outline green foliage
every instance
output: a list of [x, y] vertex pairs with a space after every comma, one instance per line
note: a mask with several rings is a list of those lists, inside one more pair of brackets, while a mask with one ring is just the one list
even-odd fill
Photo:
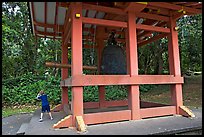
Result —
[[99, 101], [98, 96], [98, 87], [96, 86], [85, 86], [84, 88], [83, 97], [83, 101], [86, 102], [94, 102]]
[[[28, 104], [33, 105], [39, 105], [40, 102], [35, 98], [40, 90], [44, 90], [49, 97], [49, 102], [52, 104], [59, 104], [61, 101], [60, 77], [48, 76], [49, 77], [43, 76], [36, 76], [31, 73], [27, 73], [29, 74], [25, 74], [20, 77], [4, 80], [2, 83], [2, 89], [3, 95], [2, 100], [3, 106], [18, 105]], [[127, 99], [128, 94], [127, 90], [127, 86], [105, 86], [106, 94], [106, 100], [120, 100]], [[85, 85], [83, 94], [84, 98], [84, 102], [94, 102], [98, 101], [98, 86], [86, 86]], [[147, 91], [154, 87], [155, 86], [149, 85], [141, 85], [140, 87], [140, 91], [143, 92]], [[70, 101], [71, 99], [71, 88], [68, 88], [68, 97]]]
[[49, 100], [51, 103], [58, 104], [60, 101], [61, 96], [61, 92], [59, 84], [60, 83], [60, 79], [56, 79], [55, 77], [46, 77], [38, 76], [33, 76], [32, 73], [28, 73], [27, 75], [24, 75], [15, 79], [10, 79], [3, 81], [2, 86], [3, 97], [2, 98], [2, 103], [5, 105], [13, 105], [32, 104], [37, 104], [40, 102], [36, 100], [36, 97], [38, 93], [40, 90], [44, 90], [47, 94], [49, 96]]
[[154, 85], [150, 84], [148, 85], [140, 85], [139, 88], [140, 92], [147, 92], [152, 89], [157, 87], [157, 85]]
[[201, 71], [202, 69], [202, 16], [200, 13], [199, 15], [191, 16], [185, 16], [179, 19], [177, 23], [180, 28], [179, 31], [179, 42], [181, 58], [181, 68], [183, 73], [185, 73], [188, 71]]
[[118, 86], [114, 85], [116, 86], [107, 86], [105, 87], [106, 93], [106, 100], [122, 100], [127, 99], [128, 94], [127, 90], [127, 86], [123, 86], [119, 85]]

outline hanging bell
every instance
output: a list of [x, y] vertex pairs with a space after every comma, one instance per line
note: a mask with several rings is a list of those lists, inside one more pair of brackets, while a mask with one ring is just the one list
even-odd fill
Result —
[[127, 73], [126, 64], [126, 59], [124, 51], [121, 47], [117, 45], [117, 41], [115, 39], [115, 33], [113, 32], [112, 31], [108, 39], [107, 46], [105, 46], [102, 53], [101, 74], [116, 75], [121, 74], [125, 74]]

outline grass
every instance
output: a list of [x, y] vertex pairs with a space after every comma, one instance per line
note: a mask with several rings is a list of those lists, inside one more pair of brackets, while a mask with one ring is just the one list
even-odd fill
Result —
[[[197, 76], [185, 77], [184, 82], [185, 82], [182, 87], [183, 91], [183, 101], [184, 105], [190, 108], [195, 108], [202, 107], [202, 75]], [[170, 86], [168, 85], [160, 85], [155, 88], [147, 92], [145, 92], [140, 94], [142, 100], [166, 104], [170, 104], [171, 102], [171, 98]], [[2, 117], [7, 117], [11, 115], [22, 113], [29, 113], [34, 112], [38, 107], [39, 109], [40, 105], [35, 106], [23, 105], [22, 106], [4, 107], [2, 109]], [[52, 104], [50, 107], [52, 108]]]
[[[200, 75], [198, 76], [185, 77], [184, 79], [184, 83], [182, 87], [183, 98], [183, 102], [184, 106], [186, 106], [190, 108], [195, 108], [202, 107], [202, 75]], [[171, 98], [170, 85], [159, 85], [159, 86], [147, 92], [143, 93], [141, 93], [141, 96], [142, 100], [166, 104], [171, 104]]]
[[24, 113], [30, 113], [35, 111], [38, 107], [39, 106], [31, 106], [27, 105], [23, 105], [21, 106], [11, 106], [3, 107], [2, 110], [2, 116], [3, 118], [6, 117], [17, 114]]

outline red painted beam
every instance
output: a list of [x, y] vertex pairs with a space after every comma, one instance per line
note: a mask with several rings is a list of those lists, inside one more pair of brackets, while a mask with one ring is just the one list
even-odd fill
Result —
[[65, 7], [65, 8], [69, 7], [70, 3], [71, 2], [59, 2], [59, 5], [57, 6], [61, 7]]
[[162, 107], [167, 106], [169, 105], [158, 103], [145, 101], [140, 101], [141, 107], [144, 108], [157, 107]]
[[148, 108], [140, 109], [140, 112], [141, 118], [153, 117], [160, 116], [171, 115], [176, 114], [176, 107], [174, 106], [167, 106], [163, 107], [158, 107]]
[[117, 111], [107, 112], [96, 113], [84, 114], [84, 118], [85, 124], [94, 124], [101, 123], [112, 122], [117, 121], [130, 120], [131, 118], [131, 110], [125, 110], [121, 111]]
[[150, 43], [154, 42], [155, 41], [168, 36], [168, 34], [164, 33], [162, 34], [160, 34], [149, 39], [140, 43], [138, 43], [138, 46], [142, 46], [147, 44]]
[[140, 12], [141, 13], [137, 13], [136, 16], [137, 17], [149, 19], [155, 20], [164, 21], [168, 22], [169, 21], [169, 17], [155, 14], [146, 13]]
[[92, 108], [99, 108], [99, 102], [85, 102], [84, 101], [83, 106], [85, 109]]
[[83, 75], [81, 76], [74, 76], [63, 81], [62, 80], [60, 86], [85, 86], [104, 85], [130, 85], [149, 84], [171, 84], [182, 83], [184, 82], [183, 77], [178, 76], [174, 77], [173, 75], [135, 75], [129, 76], [131, 75]]
[[[123, 106], [127, 106], [128, 104], [128, 100], [117, 100], [113, 101], [106, 101], [102, 102], [105, 104], [103, 104], [104, 106], [102, 107], [110, 107]], [[84, 102], [84, 108], [99, 108], [99, 102]]]
[[[138, 35], [138, 39], [140, 37], [143, 37], [152, 33], [151, 31], [147, 31], [143, 32], [143, 33]], [[164, 22], [160, 22], [162, 23], [159, 23], [155, 26], [159, 27], [162, 27], [166, 25], [168, 23]], [[152, 23], [151, 25], [153, 25]], [[149, 24], [148, 23], [148, 25], [149, 25]]]
[[159, 27], [146, 25], [138, 24], [136, 26], [137, 29], [141, 29], [146, 30], [159, 32], [170, 33], [170, 29], [168, 28]]
[[94, 24], [104, 26], [108, 26], [119, 27], [126, 28], [127, 27], [127, 23], [126, 22], [116, 21], [106, 20], [102, 19], [98, 19], [90, 18], [82, 17], [82, 21], [83, 23]]
[[126, 12], [130, 12], [137, 13], [141, 12], [145, 7], [146, 9], [147, 4], [143, 4], [135, 2], [129, 2], [128, 6], [123, 10]]

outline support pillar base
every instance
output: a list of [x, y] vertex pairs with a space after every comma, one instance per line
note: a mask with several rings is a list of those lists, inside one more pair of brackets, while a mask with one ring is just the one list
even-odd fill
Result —
[[188, 117], [195, 117], [194, 113], [188, 108], [185, 106], [179, 106], [179, 111], [180, 115]]
[[76, 126], [78, 131], [83, 132], [87, 131], [86, 126], [82, 117], [83, 116], [76, 116]]

